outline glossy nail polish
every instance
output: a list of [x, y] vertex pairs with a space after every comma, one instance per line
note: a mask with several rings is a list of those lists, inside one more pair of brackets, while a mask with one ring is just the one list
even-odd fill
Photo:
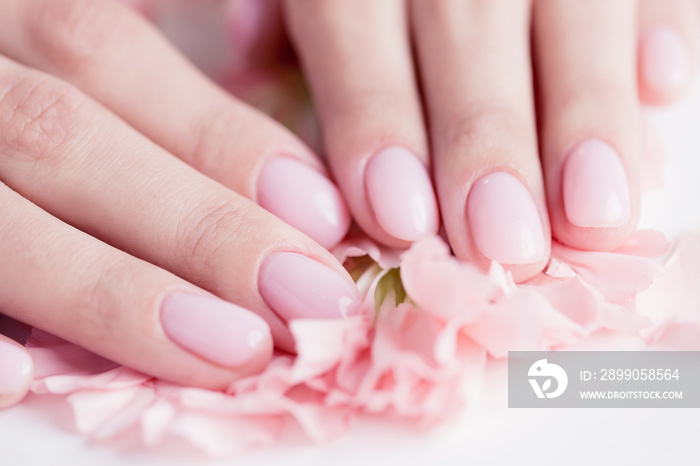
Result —
[[467, 212], [474, 242], [483, 255], [490, 259], [503, 264], [531, 264], [543, 259], [545, 252], [545, 241], [543, 228], [537, 208], [529, 191], [515, 176], [505, 172], [493, 172], [482, 177], [475, 182], [469, 194]]
[[377, 220], [382, 229], [396, 238], [408, 241], [414, 241], [426, 234], [437, 232], [439, 219], [437, 204], [432, 184], [427, 170], [417, 157], [406, 149], [401, 147], [389, 147], [376, 154], [369, 160], [365, 172], [365, 186], [367, 195]]
[[0, 397], [13, 397], [25, 390], [33, 373], [33, 361], [27, 352], [13, 344], [5, 341], [0, 341]]
[[562, 174], [562, 188], [563, 200], [566, 216], [569, 222], [580, 227], [594, 227], [601, 228], [622, 226], [629, 221], [631, 211], [629, 189], [626, 173], [620, 158], [611, 146], [601, 140], [590, 139], [573, 148], [566, 159]]
[[644, 84], [657, 92], [664, 93], [674, 93], [683, 87], [689, 78], [690, 66], [688, 52], [685, 42], [676, 29], [665, 26], [658, 26], [645, 33], [640, 42], [639, 60], [641, 78]]
[[218, 298], [182, 292], [178, 292], [165, 297], [161, 305], [160, 317], [163, 328], [168, 337], [180, 346], [200, 357], [225, 367], [235, 368], [243, 365], [257, 357], [263, 351], [272, 352], [272, 341], [268, 325], [263, 319], [246, 309]]
[[358, 314], [361, 302], [359, 293], [353, 284], [326, 266], [304, 255], [288, 252], [276, 252], [266, 258], [261, 267], [258, 284], [260, 293], [269, 306], [284, 320], [300, 318], [343, 318]]
[[265, 3], [258, 0], [235, 0], [224, 3], [224, 18], [227, 32], [233, 46], [233, 51], [246, 57], [253, 51], [258, 38], [263, 32], [265, 9]]
[[259, 176], [257, 197], [260, 205], [288, 224], [305, 233], [321, 245], [327, 248], [335, 246], [346, 234], [350, 224], [350, 215], [337, 187], [325, 176], [302, 162], [292, 158], [279, 156], [268, 160], [263, 167]]

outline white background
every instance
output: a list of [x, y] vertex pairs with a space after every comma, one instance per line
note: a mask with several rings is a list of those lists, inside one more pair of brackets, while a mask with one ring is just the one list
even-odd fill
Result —
[[[505, 361], [489, 361], [483, 396], [479, 404], [458, 414], [454, 420], [424, 434], [380, 419], [360, 419], [348, 435], [326, 445], [312, 445], [297, 434], [292, 433], [276, 445], [223, 461], [209, 460], [193, 449], [182, 446], [171, 446], [156, 452], [123, 448], [118, 444], [96, 445], [77, 433], [72, 423], [66, 423], [68, 404], [52, 397], [31, 396], [19, 406], [0, 413], [0, 466], [31, 465], [128, 465], [233, 464], [243, 465], [384, 464], [535, 464], [540, 466], [570, 464], [700, 464], [698, 441], [700, 409], [507, 409], [506, 366]], [[672, 236], [680, 230], [700, 227], [700, 93], [697, 86], [690, 98], [673, 108], [652, 113], [671, 157], [666, 173], [667, 186], [663, 191], [647, 194], [644, 199], [642, 226], [657, 226]], [[643, 349], [641, 342], [614, 340], [603, 337], [585, 343], [587, 349]]]

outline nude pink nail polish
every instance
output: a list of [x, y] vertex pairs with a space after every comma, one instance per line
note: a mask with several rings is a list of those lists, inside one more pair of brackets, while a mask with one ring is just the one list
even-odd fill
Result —
[[671, 27], [660, 25], [646, 32], [641, 39], [639, 60], [640, 72], [643, 83], [659, 93], [672, 93], [677, 91], [685, 85], [689, 77], [690, 67], [688, 51], [684, 41], [678, 31]]
[[255, 358], [263, 351], [272, 352], [272, 340], [267, 323], [260, 317], [248, 310], [236, 305], [214, 297], [179, 292], [165, 297], [161, 305], [160, 315], [162, 327], [169, 338], [182, 347], [200, 357], [225, 367], [235, 368], [243, 365]]
[[361, 302], [358, 290], [353, 284], [326, 266], [304, 255], [288, 252], [276, 252], [267, 257], [261, 267], [258, 284], [260, 293], [269, 306], [281, 317], [286, 320], [301, 318], [343, 318], [358, 314]]
[[401, 147], [389, 147], [374, 155], [368, 163], [365, 172], [365, 186], [368, 198], [378, 222], [384, 231], [397, 238], [408, 241], [414, 241], [426, 234], [437, 232], [439, 220], [437, 203], [429, 175], [425, 167], [415, 155]]
[[15, 396], [27, 388], [32, 376], [34, 364], [28, 353], [15, 345], [5, 341], [0, 341], [0, 396]]
[[337, 187], [325, 176], [302, 162], [292, 158], [279, 156], [268, 160], [263, 167], [259, 176], [257, 192], [259, 204], [285, 222], [306, 234], [326, 248], [334, 247], [347, 233], [350, 223], [350, 215]]
[[562, 175], [562, 189], [564, 209], [569, 222], [580, 227], [616, 227], [624, 225], [629, 221], [631, 213], [629, 188], [625, 169], [619, 156], [611, 146], [601, 140], [590, 139], [574, 147], [566, 158]]
[[235, 0], [229, 1], [225, 4], [224, 17], [227, 31], [235, 52], [246, 55], [252, 52], [256, 41], [257, 36], [263, 33], [264, 16], [266, 7], [265, 3], [258, 0]]
[[514, 176], [505, 172], [493, 172], [478, 179], [471, 189], [467, 203], [467, 211], [474, 240], [481, 253], [488, 258], [503, 264], [530, 264], [540, 261], [544, 256], [546, 247], [543, 228], [538, 210], [528, 189]]

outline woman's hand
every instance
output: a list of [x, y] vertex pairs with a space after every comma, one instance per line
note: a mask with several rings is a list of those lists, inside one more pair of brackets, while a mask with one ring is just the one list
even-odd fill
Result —
[[582, 249], [614, 249], [634, 231], [639, 217], [640, 103], [665, 104], [679, 97], [689, 84], [697, 49], [700, 16], [697, 0], [586, 1], [568, 0], [385, 0], [291, 0], [283, 3], [290, 35], [308, 75], [321, 120], [329, 164], [356, 220], [369, 235], [386, 244], [401, 246], [438, 229], [438, 209], [455, 255], [486, 267], [492, 259], [503, 264], [519, 282], [541, 271], [549, 259], [551, 238]]
[[[241, 377], [261, 370], [269, 360], [273, 345], [292, 351], [294, 344], [285, 322], [294, 317], [340, 318], [358, 311], [359, 295], [349, 275], [323, 246], [331, 246], [342, 238], [350, 224], [347, 208], [319, 162], [303, 144], [275, 122], [236, 101], [207, 80], [139, 16], [113, 1], [79, 0], [0, 0], [0, 209], [4, 215], [0, 227], [0, 308], [5, 315], [53, 333], [124, 365], [175, 382], [218, 389]], [[22, 349], [3, 339], [0, 343], [0, 375], [22, 365]], [[295, 230], [265, 209], [308, 234]]]

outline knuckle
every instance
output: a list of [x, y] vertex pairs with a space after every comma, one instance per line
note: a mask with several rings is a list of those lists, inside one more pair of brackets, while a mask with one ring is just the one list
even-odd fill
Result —
[[13, 78], [0, 81], [0, 145], [5, 153], [25, 158], [38, 159], [46, 158], [58, 153], [60, 148], [69, 142], [76, 131], [75, 115], [86, 99], [72, 86], [41, 77], [27, 79]]
[[638, 106], [637, 96], [623, 86], [609, 81], [596, 82], [590, 81], [587, 88], [579, 89], [575, 89], [560, 96], [559, 101], [555, 104], [571, 113], [579, 113], [588, 116], [596, 113], [601, 114], [600, 109], [604, 108], [607, 112], [602, 112], [602, 116], [611, 115], [613, 119], [623, 114], [629, 113], [629, 110], [636, 110]]
[[[608, 82], [590, 83], [586, 89], [574, 89], [561, 95], [556, 102], [548, 103], [554, 110], [541, 112], [541, 124], [545, 131], [549, 128], [563, 128], [567, 130], [551, 131], [552, 137], [557, 140], [579, 139], [585, 132], [615, 135], [625, 134], [629, 132], [630, 123], [637, 120], [639, 109], [638, 98], [627, 90]], [[596, 119], [590, 116], [596, 114]], [[570, 127], [576, 131], [568, 130]]]
[[224, 158], [229, 157], [231, 144], [227, 144], [233, 135], [239, 134], [240, 118], [236, 118], [230, 111], [213, 109], [200, 123], [194, 125], [191, 148], [182, 152], [187, 158], [187, 163], [202, 173], [216, 172], [216, 168], [221, 166], [221, 162]]
[[[99, 254], [99, 256], [85, 259], [90, 264], [85, 270], [85, 280], [81, 288], [74, 295], [78, 301], [76, 305], [82, 312], [85, 317], [84, 324], [90, 327], [91, 332], [105, 327], [105, 322], [117, 322], [121, 317], [113, 314], [120, 312], [123, 307], [119, 304], [135, 295], [136, 279], [133, 266], [124, 254], [114, 254], [107, 257], [103, 254]], [[112, 328], [108, 324], [106, 328]]]
[[390, 117], [402, 113], [399, 109], [403, 106], [397, 103], [405, 102], [406, 96], [392, 90], [384, 88], [377, 88], [375, 89], [359, 89], [355, 92], [350, 93], [337, 98], [338, 100], [335, 105], [339, 109], [338, 114], [342, 115], [344, 119], [351, 121], [374, 121], [374, 119], [381, 119], [381, 121], [393, 121]]
[[459, 148], [472, 147], [479, 143], [481, 149], [486, 151], [507, 141], [519, 142], [531, 140], [535, 129], [527, 123], [527, 119], [520, 116], [512, 107], [490, 102], [473, 104], [466, 110], [460, 111], [446, 121], [439, 139], [449, 147], [455, 147]]
[[237, 257], [237, 248], [245, 248], [240, 239], [254, 235], [251, 229], [256, 220], [253, 204], [241, 203], [233, 200], [222, 202], [209, 201], [192, 209], [178, 225], [175, 243], [185, 268], [201, 279], [208, 280], [223, 269], [219, 265], [221, 261], [229, 261], [231, 257]]
[[93, 0], [39, 0], [36, 7], [29, 9], [30, 13], [27, 18], [26, 28], [35, 47], [40, 50], [52, 67], [67, 71], [71, 71], [94, 62], [102, 57], [112, 54], [117, 46], [127, 38], [117, 14], [107, 7], [107, 3]]
[[225, 185], [236, 192], [250, 197], [254, 188], [250, 174], [256, 170], [261, 156], [274, 149], [279, 144], [290, 140], [284, 129], [280, 128], [266, 116], [246, 107], [238, 107], [225, 100], [221, 105], [210, 106], [205, 114], [194, 119], [187, 136], [178, 141], [172, 141], [175, 146], [165, 147], [173, 153], [177, 154], [192, 167]]

